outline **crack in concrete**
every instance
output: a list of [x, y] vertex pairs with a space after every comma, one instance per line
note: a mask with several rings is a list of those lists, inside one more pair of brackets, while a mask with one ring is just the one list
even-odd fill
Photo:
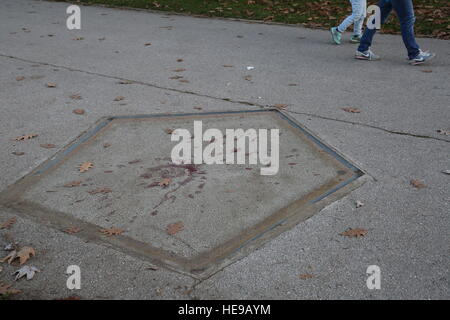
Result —
[[[254, 102], [238, 100], [213, 96], [191, 91], [161, 86], [156, 84], [142, 81], [129, 79], [85, 70], [44, 62], [30, 60], [0, 53], [0, 57], [12, 59], [28, 63], [37, 64], [64, 69], [69, 71], [82, 73], [121, 81], [130, 82], [130, 84], [138, 84], [158, 89], [196, 96], [206, 98], [228, 102], [234, 104], [247, 105], [262, 108], [272, 108], [275, 106], [264, 105]], [[424, 135], [401, 131], [393, 130], [369, 124], [334, 118], [323, 116], [311, 113], [286, 110], [283, 110], [284, 112], [294, 114], [302, 115], [327, 120], [339, 122], [348, 124], [355, 125], [382, 131], [390, 134], [401, 135], [417, 138], [428, 139], [450, 143], [450, 140], [442, 138]]]

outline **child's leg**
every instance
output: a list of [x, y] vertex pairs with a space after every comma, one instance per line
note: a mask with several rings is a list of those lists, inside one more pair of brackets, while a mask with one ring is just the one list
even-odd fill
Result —
[[362, 29], [365, 17], [366, 17], [366, 13], [367, 7], [366, 9], [367, 4], [366, 0], [362, 0], [359, 14], [360, 14], [360, 18], [354, 22], [354, 36], [356, 36], [360, 37], [362, 34]]
[[[352, 14], [345, 19], [344, 20], [337, 28], [337, 29], [340, 33], [345, 32], [348, 27], [356, 21], [360, 20], [361, 15], [363, 11], [363, 4], [364, 0], [350, 0], [352, 7]], [[365, 4], [364, 7], [365, 9]]]

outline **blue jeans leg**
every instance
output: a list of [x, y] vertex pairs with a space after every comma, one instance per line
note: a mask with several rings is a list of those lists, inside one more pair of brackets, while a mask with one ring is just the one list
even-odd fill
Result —
[[[368, 50], [372, 44], [372, 41], [377, 29], [372, 29], [366, 28], [361, 39], [360, 44], [358, 48], [358, 51], [363, 52]], [[392, 10], [392, 5], [391, 0], [381, 0], [377, 3], [380, 8], [381, 19], [380, 19], [382, 24], [384, 24]]]
[[409, 60], [414, 58], [420, 53], [420, 48], [415, 39], [414, 30], [415, 17], [414, 12], [412, 0], [392, 0], [392, 5], [398, 16], [400, 23], [402, 37], [404, 44], [407, 49]]

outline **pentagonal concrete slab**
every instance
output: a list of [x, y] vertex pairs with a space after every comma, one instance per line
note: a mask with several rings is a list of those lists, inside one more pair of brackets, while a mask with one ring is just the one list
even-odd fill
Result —
[[[360, 170], [289, 117], [276, 110], [253, 111], [114, 117], [102, 119], [90, 130], [84, 133], [72, 143], [0, 195], [0, 204], [59, 229], [76, 227], [82, 230], [74, 235], [111, 246], [129, 254], [140, 256], [153, 262], [198, 277], [207, 276], [222, 266], [245, 254], [265, 241], [312, 215], [325, 205], [337, 199], [362, 182]], [[277, 175], [260, 175], [260, 165], [241, 164], [174, 164], [171, 160], [171, 150], [178, 143], [171, 141], [170, 129], [184, 128], [192, 132], [194, 120], [203, 120], [203, 129], [216, 128], [225, 133], [225, 129], [280, 129], [280, 163]], [[101, 234], [98, 230], [112, 227], [124, 230], [123, 234], [109, 237]], [[91, 162], [94, 166], [85, 172], [78, 171], [79, 164]], [[161, 185], [161, 181], [169, 181], [167, 186]], [[170, 229], [171, 224], [182, 228]], [[247, 151], [246, 160], [251, 155]]]

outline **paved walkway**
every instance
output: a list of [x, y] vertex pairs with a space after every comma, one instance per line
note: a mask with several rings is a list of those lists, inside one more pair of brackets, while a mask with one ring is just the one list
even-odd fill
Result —
[[[341, 200], [332, 204], [305, 222], [284, 233], [249, 255], [202, 281], [166, 269], [150, 270], [147, 262], [20, 217], [10, 230], [0, 230], [0, 246], [12, 240], [35, 247], [38, 252], [32, 263], [43, 270], [30, 281], [21, 280], [15, 286], [24, 292], [18, 297], [51, 299], [75, 295], [85, 298], [281, 298], [296, 299], [319, 298], [449, 298], [450, 207], [448, 186], [450, 177], [440, 171], [450, 169], [450, 137], [436, 132], [440, 129], [450, 130], [450, 48], [448, 40], [418, 39], [423, 47], [439, 54], [430, 66], [410, 67], [405, 60], [406, 54], [400, 36], [378, 35], [373, 50], [384, 59], [378, 63], [352, 60], [354, 46], [348, 43], [338, 47], [330, 44], [328, 32], [294, 27], [197, 18], [139, 11], [82, 6], [82, 31], [68, 31], [65, 26], [67, 4], [26, 0], [2, 0], [0, 4], [0, 133], [1, 191], [55, 153], [55, 149], [43, 149], [40, 144], [51, 143], [60, 149], [91, 126], [102, 116], [170, 112], [197, 112], [199, 105], [205, 111], [244, 110], [286, 103], [288, 113], [363, 168], [373, 179]], [[76, 292], [67, 290], [65, 270], [69, 264], [81, 265], [83, 288]], [[366, 267], [379, 264], [382, 274], [382, 290], [368, 290], [366, 286]], [[344, 238], [338, 234], [350, 227], [369, 229], [364, 238]], [[10, 140], [25, 133], [38, 133], [40, 137], [21, 143]], [[10, 282], [12, 267], [3, 265], [0, 282]], [[1, 209], [0, 222], [16, 216], [13, 210]], [[412, 188], [410, 179], [420, 179], [428, 187], [421, 189]], [[86, 114], [81, 116], [71, 113], [74, 108], [85, 108]], [[359, 108], [361, 113], [346, 113], [342, 107]], [[366, 205], [356, 210], [355, 200], [361, 201]], [[300, 274], [312, 274], [314, 278], [300, 279]], [[68, 98], [74, 94], [81, 94], [82, 100]], [[48, 82], [57, 84], [56, 88], [46, 88]], [[182, 76], [189, 82], [181, 82], [174, 76]], [[118, 84], [131, 79], [135, 84]], [[116, 96], [126, 97], [121, 101], [113, 101]], [[21, 156], [12, 155], [16, 151], [26, 152]], [[173, 72], [181, 68], [187, 71]]]

